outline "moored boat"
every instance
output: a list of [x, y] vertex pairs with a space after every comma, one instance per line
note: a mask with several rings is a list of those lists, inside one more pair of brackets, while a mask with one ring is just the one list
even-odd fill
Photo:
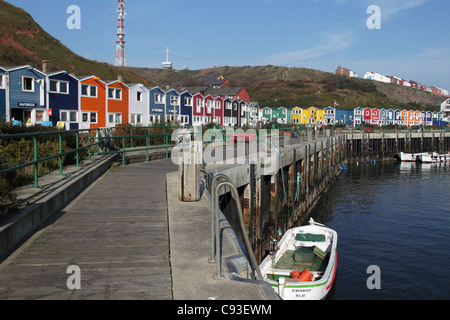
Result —
[[408, 153], [400, 152], [402, 153], [395, 154], [394, 157], [395, 158], [400, 161], [403, 162], [416, 162], [418, 161], [417, 157], [421, 155], [433, 155], [430, 153]]
[[265, 281], [269, 283], [278, 295], [284, 300], [319, 300], [323, 299], [327, 296], [331, 289], [335, 278], [337, 265], [337, 234], [335, 231], [315, 222], [312, 218], [309, 225], [295, 228], [288, 230], [277, 245], [276, 250], [266, 257], [262, 262], [259, 267]]
[[432, 154], [422, 154], [417, 156], [417, 160], [420, 162], [425, 163], [441, 163], [450, 162], [450, 153], [448, 154], [440, 154], [434, 153]]

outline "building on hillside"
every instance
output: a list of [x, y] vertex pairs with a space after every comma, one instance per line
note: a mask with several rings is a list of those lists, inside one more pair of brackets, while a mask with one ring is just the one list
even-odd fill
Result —
[[403, 86], [407, 87], [411, 87], [411, 83], [408, 81], [404, 80], [403, 85]]
[[335, 74], [336, 73], [338, 75], [343, 75], [349, 77], [353, 77], [357, 78], [358, 76], [358, 74], [354, 72], [353, 71], [348, 69], [341, 66], [339, 66], [336, 70]]
[[73, 75], [65, 71], [61, 71], [47, 75], [47, 87], [48, 111], [49, 119], [54, 127], [63, 128], [67, 130], [79, 130], [80, 114], [80, 110], [79, 79]]
[[420, 90], [424, 90], [426, 88], [423, 85], [415, 81], [411, 81], [413, 80], [409, 81], [409, 84], [410, 82], [412, 88]]
[[389, 76], [390, 80], [391, 78], [391, 83], [393, 84], [402, 85], [404, 84], [404, 80], [403, 79], [396, 76]]
[[440, 107], [440, 111], [443, 113], [444, 117], [445, 118], [450, 120], [449, 118], [450, 116], [450, 98], [448, 99], [442, 103]]
[[150, 126], [149, 113], [149, 89], [142, 84], [129, 84], [129, 117], [128, 121], [131, 125], [144, 126]]
[[205, 92], [214, 96], [220, 96], [223, 98], [233, 98], [238, 100], [242, 100], [248, 103], [250, 103], [250, 97], [246, 89], [239, 87], [226, 87], [228, 88], [224, 88], [210, 89]]
[[364, 79], [368, 79], [380, 82], [387, 83], [391, 83], [391, 78], [388, 77], [378, 73], [371, 72], [367, 72], [364, 77]]
[[201, 85], [211, 87], [209, 88], [216, 89], [225, 88], [230, 86], [230, 82], [222, 76], [217, 76], [214, 75], [210, 76], [205, 76], [198, 78], [198, 82], [199, 81]]

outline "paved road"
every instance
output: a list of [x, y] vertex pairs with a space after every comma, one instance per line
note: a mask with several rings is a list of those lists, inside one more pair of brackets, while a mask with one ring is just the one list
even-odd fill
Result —
[[[58, 220], [38, 233], [0, 266], [0, 299], [81, 299], [96, 299], [100, 300], [115, 299], [147, 299], [151, 300], [172, 299], [172, 283], [169, 251], [167, 203], [166, 198], [166, 173], [178, 170], [171, 160], [160, 160], [147, 163], [131, 165], [112, 170], [87, 190], [60, 215]], [[81, 277], [81, 290], [68, 290], [67, 281], [72, 274], [67, 274], [67, 268], [73, 265], [79, 266]]]

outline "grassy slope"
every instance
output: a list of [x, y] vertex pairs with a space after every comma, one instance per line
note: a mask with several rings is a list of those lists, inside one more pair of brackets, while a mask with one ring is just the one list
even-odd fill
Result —
[[4, 1], [0, 1], [0, 66], [13, 66], [30, 65], [40, 70], [42, 66], [42, 60], [47, 60], [50, 62], [49, 71], [58, 71], [65, 70], [78, 76], [91, 75], [96, 75], [106, 80], [117, 79], [119, 74], [123, 74], [125, 82], [130, 83], [143, 83], [146, 85], [155, 85], [152, 81], [141, 77], [128, 70], [116, 67], [103, 63], [89, 60], [77, 55], [63, 45], [39, 26], [27, 12]]
[[222, 67], [191, 71], [185, 71], [139, 68], [119, 68], [103, 63], [89, 60], [75, 54], [46, 32], [37, 24], [27, 12], [4, 1], [0, 1], [0, 66], [16, 66], [29, 64], [40, 70], [43, 59], [50, 61], [49, 71], [56, 71], [65, 70], [79, 76], [88, 75], [96, 75], [106, 80], [117, 79], [118, 75], [123, 74], [126, 83], [142, 83], [148, 86], [158, 85], [162, 87], [182, 81], [188, 86], [196, 85], [196, 78], [205, 75], [222, 75], [231, 81], [232, 86], [244, 87], [249, 93], [253, 101], [258, 101], [260, 105], [273, 107], [284, 106], [290, 107], [297, 106], [324, 106], [333, 105], [335, 100], [344, 108], [352, 108], [360, 106], [388, 107], [386, 106], [407, 107], [408, 103], [416, 102], [421, 110], [425, 106], [435, 106], [441, 103], [444, 99], [426, 92], [419, 92], [414, 89], [367, 80], [343, 77], [316, 70], [270, 66], [248, 67]]
[[161, 84], [171, 84], [181, 81], [187, 82], [189, 86], [195, 85], [196, 78], [206, 75], [222, 75], [231, 82], [233, 86], [243, 87], [247, 89], [253, 101], [258, 101], [260, 105], [273, 107], [284, 106], [290, 107], [299, 106], [307, 107], [312, 106], [333, 106], [335, 99], [344, 108], [352, 108], [364, 106], [383, 107], [393, 106], [399, 108], [411, 106], [421, 109], [437, 110], [436, 106], [446, 99], [426, 92], [420, 92], [414, 89], [396, 85], [386, 84], [364, 79], [350, 78], [316, 70], [270, 66], [263, 66], [253, 67], [245, 66], [243, 67], [221, 67], [191, 71], [185, 71], [153, 69], [140, 69], [134, 68], [133, 71], [144, 77], [148, 77]]

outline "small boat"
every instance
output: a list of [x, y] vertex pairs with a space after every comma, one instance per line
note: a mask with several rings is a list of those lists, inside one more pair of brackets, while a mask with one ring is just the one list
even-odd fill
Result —
[[393, 157], [402, 162], [418, 162], [417, 157], [421, 155], [431, 155], [431, 153], [406, 153], [402, 152], [395, 155]]
[[442, 154], [435, 153], [431, 154], [422, 154], [417, 156], [417, 160], [422, 163], [441, 163], [450, 162], [450, 153], [448, 154]]
[[334, 230], [327, 228], [311, 219], [308, 225], [291, 229], [286, 232], [282, 238], [273, 248], [270, 253], [262, 262], [259, 267], [264, 280], [269, 283], [277, 294], [284, 300], [320, 300], [325, 299], [331, 288], [335, 279], [337, 264], [337, 234]]

